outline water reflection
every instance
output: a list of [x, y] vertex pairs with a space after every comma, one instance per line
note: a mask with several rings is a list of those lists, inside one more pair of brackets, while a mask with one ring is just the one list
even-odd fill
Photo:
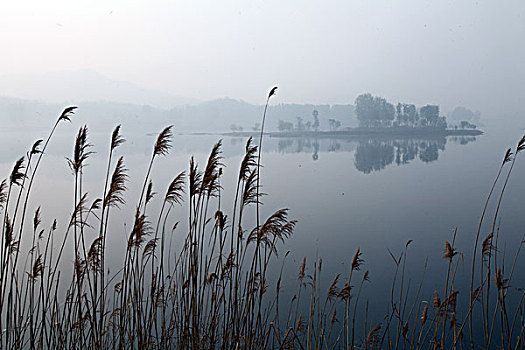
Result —
[[354, 162], [356, 169], [366, 174], [384, 169], [388, 165], [392, 163], [394, 159], [394, 147], [389, 143], [376, 140], [368, 140], [370, 141], [361, 142], [357, 148], [355, 154], [355, 160]]
[[476, 137], [472, 136], [452, 136], [454, 137], [449, 137], [449, 140], [456, 143], [463, 145], [465, 145], [476, 140]]
[[[444, 152], [447, 142], [463, 145], [476, 141], [476, 137], [470, 136], [455, 136], [453, 137], [440, 137], [421, 139], [412, 139], [408, 138], [398, 139], [372, 138], [302, 138], [298, 137], [292, 138], [269, 138], [265, 147], [265, 151], [276, 151], [282, 154], [297, 153], [311, 153], [313, 162], [319, 160], [323, 152], [354, 152], [354, 165], [357, 170], [366, 174], [382, 170], [388, 166], [394, 164], [398, 166], [408, 164], [416, 159], [425, 163], [429, 163], [438, 160], [440, 152]], [[234, 144], [246, 141], [240, 138], [234, 138], [230, 141]]]

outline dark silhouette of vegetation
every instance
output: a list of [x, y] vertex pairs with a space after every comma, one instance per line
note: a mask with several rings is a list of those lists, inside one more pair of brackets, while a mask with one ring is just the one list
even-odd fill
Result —
[[394, 106], [383, 98], [379, 97], [375, 97], [368, 93], [357, 96], [355, 103], [355, 110], [360, 127], [386, 127], [390, 126], [395, 117], [395, 111]]
[[281, 131], [292, 131], [294, 127], [292, 122], [286, 122], [282, 120], [279, 120], [278, 126], [278, 130]]
[[[269, 274], [269, 266], [277, 261], [280, 247], [293, 233], [296, 222], [288, 218], [288, 208], [279, 209], [264, 219], [259, 216], [261, 152], [267, 109], [261, 121], [259, 148], [248, 138], [239, 169], [231, 214], [226, 215], [222, 201], [222, 142], [218, 141], [211, 149], [206, 164], [201, 168], [192, 157], [187, 170], [178, 172], [161, 193], [154, 192], [152, 175], [156, 159], [167, 156], [172, 147], [173, 129], [171, 125], [160, 131], [152, 149], [149, 163], [145, 165], [143, 182], [131, 184], [123, 156], [118, 155], [123, 139], [118, 125], [109, 137], [107, 167], [104, 184], [100, 184], [100, 197], [85, 193], [85, 170], [92, 154], [87, 125], [80, 128], [75, 138], [72, 155], [67, 161], [72, 171], [73, 207], [68, 221], [61, 224], [54, 220], [45, 226], [41, 213], [46, 206], [38, 207], [30, 217], [27, 211], [35, 177], [48, 145], [57, 127], [70, 120], [76, 107], [68, 107], [59, 116], [45, 141], [37, 140], [24, 156], [15, 161], [12, 170], [0, 184], [0, 208], [2, 215], [0, 258], [0, 348], [5, 349], [139, 348], [144, 349], [248, 349], [405, 348], [410, 349], [523, 348], [525, 293], [522, 289], [518, 298], [510, 298], [508, 294], [519, 268], [517, 264], [523, 240], [517, 244], [514, 258], [510, 262], [503, 253], [497, 225], [502, 202], [518, 158], [525, 148], [525, 136], [505, 154], [485, 204], [479, 224], [489, 221], [491, 229], [488, 233], [478, 229], [473, 249], [469, 296], [459, 293], [456, 273], [464, 258], [455, 245], [456, 233], [444, 245], [443, 256], [446, 266], [442, 274], [443, 280], [432, 295], [422, 295], [423, 277], [416, 288], [406, 270], [411, 239], [397, 255], [389, 251], [393, 261], [393, 280], [389, 293], [390, 304], [385, 316], [377, 319], [367, 313], [372, 300], [364, 299], [371, 280], [363, 252], [358, 248], [349, 258], [350, 265], [346, 273], [333, 276], [325, 283], [322, 260], [301, 260], [296, 277]], [[133, 206], [133, 218], [123, 245], [125, 251], [121, 267], [109, 273], [106, 258], [112, 249], [106, 246], [111, 213], [127, 205], [125, 196], [128, 186], [140, 185], [140, 199]], [[367, 142], [360, 153], [377, 154], [378, 163], [363, 167], [370, 170], [394, 161], [394, 145]], [[188, 204], [187, 229], [182, 235], [182, 245], [175, 252], [170, 242], [175, 234], [179, 235], [178, 222], [172, 217], [184, 200]], [[281, 291], [283, 278], [296, 281], [295, 293], [291, 296]], [[252, 228], [247, 218], [249, 210], [256, 211], [256, 223]], [[488, 215], [490, 200], [496, 200], [495, 213]], [[72, 248], [73, 261], [64, 258], [64, 250]], [[423, 147], [432, 155], [437, 145]], [[156, 212], [151, 209], [154, 200], [161, 206]], [[275, 92], [275, 87], [267, 96], [266, 105]], [[281, 258], [282, 265], [288, 257], [286, 252]]]
[[243, 127], [236, 124], [231, 124], [230, 126], [230, 130], [234, 132], [241, 132], [243, 131]]
[[303, 118], [299, 117], [297, 117], [296, 128], [297, 131], [301, 132], [306, 130], [306, 126], [303, 122]]
[[312, 126], [315, 132], [317, 132], [319, 128], [320, 124], [319, 117], [319, 113], [318, 111], [314, 109], [312, 112], [312, 115], [314, 120]]
[[[311, 120], [304, 121], [303, 117], [297, 117], [295, 127], [292, 122], [288, 122], [283, 120], [278, 120], [278, 130], [282, 132], [294, 132], [299, 133], [312, 132], [316, 133], [319, 131], [320, 123], [319, 116], [319, 112], [315, 108], [312, 112], [313, 121]], [[341, 122], [335, 119], [331, 118], [328, 121], [330, 131], [334, 131], [338, 130], [341, 125]]]
[[420, 108], [419, 115], [420, 113], [420, 118], [421, 126], [425, 127], [426, 126], [440, 128], [446, 128], [447, 126], [445, 117], [439, 117], [439, 106], [435, 105], [427, 105]]
[[329, 123], [330, 131], [337, 131], [341, 125], [341, 122], [337, 120], [333, 119], [329, 119], [328, 121]]
[[461, 121], [460, 124], [460, 128], [463, 129], [475, 129], [476, 127], [477, 126], [467, 121]]
[[396, 125], [401, 126], [408, 126], [413, 127], [418, 125], [419, 120], [419, 116], [417, 112], [416, 106], [412, 104], [404, 104], [398, 103], [396, 109]]
[[427, 127], [443, 129], [447, 128], [446, 118], [439, 115], [439, 106], [435, 105], [428, 105], [421, 107], [418, 111], [415, 105], [398, 103], [396, 108], [384, 98], [379, 97], [375, 97], [368, 93], [357, 96], [355, 103], [355, 110], [359, 123], [360, 127], [389, 127], [393, 126], [422, 127]]

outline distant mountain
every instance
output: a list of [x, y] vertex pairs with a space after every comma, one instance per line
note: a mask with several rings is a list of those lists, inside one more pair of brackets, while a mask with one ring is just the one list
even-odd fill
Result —
[[107, 101], [122, 103], [131, 103], [139, 105], [148, 105], [159, 108], [168, 109], [178, 106], [198, 103], [198, 100], [170, 94], [160, 91], [138, 87], [129, 82], [113, 80], [91, 70], [72, 70], [55, 72], [38, 75], [21, 74], [0, 76], [0, 95], [32, 100], [37, 100], [49, 103], [63, 103], [70, 101]]
[[[260, 123], [264, 106], [250, 104], [244, 101], [226, 98], [203, 102], [198, 104], [179, 106], [169, 109], [156, 107], [144, 104], [123, 103], [110, 101], [94, 101], [62, 103], [46, 103], [33, 100], [27, 100], [0, 96], [0, 118], [4, 126], [23, 127], [46, 127], [55, 120], [64, 107], [73, 104], [79, 107], [75, 114], [74, 120], [87, 125], [93, 130], [109, 130], [118, 124], [142, 132], [155, 132], [167, 125], [174, 125], [175, 132], [230, 132], [234, 123], [236, 128], [240, 127], [245, 131], [252, 131], [256, 124]], [[276, 131], [280, 119], [296, 124], [300, 117], [304, 123], [313, 121], [312, 110], [317, 110], [320, 123], [320, 130], [329, 130], [329, 119], [338, 119], [343, 127], [357, 125], [353, 105], [278, 104], [269, 106], [265, 130], [270, 131]]]
[[[178, 120], [183, 128], [189, 130], [212, 131], [230, 131], [232, 123], [246, 131], [252, 131], [256, 124], [260, 123], [264, 107], [260, 105], [253, 105], [241, 100], [237, 100], [229, 98], [224, 98], [205, 102], [199, 104], [174, 108], [169, 112], [174, 120]], [[312, 110], [317, 110], [320, 122], [320, 129], [329, 129], [329, 119], [336, 119], [340, 121], [343, 127], [350, 126], [357, 126], [353, 105], [324, 105], [302, 104], [278, 104], [269, 106], [265, 129], [269, 131], [277, 129], [279, 119], [296, 124], [299, 117], [304, 122], [313, 122]]]

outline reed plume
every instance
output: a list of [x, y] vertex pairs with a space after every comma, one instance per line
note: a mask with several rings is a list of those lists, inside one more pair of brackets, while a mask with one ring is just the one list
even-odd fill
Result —
[[[463, 330], [474, 312], [482, 311], [476, 319], [482, 319], [485, 347], [519, 348], [524, 327], [522, 314], [524, 297], [510, 308], [507, 293], [516, 292], [511, 283], [514, 267], [509, 274], [501, 257], [496, 268], [497, 231], [489, 232], [481, 244], [482, 278], [466, 304], [460, 295], [456, 273], [462, 268], [454, 240], [445, 242], [443, 258], [448, 260], [447, 283], [425, 299], [424, 290], [413, 291], [412, 276], [406, 273], [408, 240], [398, 258], [389, 251], [395, 263], [395, 271], [388, 314], [376, 321], [377, 314], [368, 314], [368, 297], [364, 311], [359, 302], [362, 290], [369, 279], [369, 271], [360, 272], [364, 263], [361, 250], [357, 250], [350, 261], [348, 280], [339, 289], [340, 275], [321, 279], [322, 259], [315, 259], [311, 270], [305, 256], [296, 271], [298, 292], [292, 290], [285, 304], [279, 296], [290, 285], [284, 274], [286, 254], [282, 261], [281, 272], [274, 282], [267, 268], [277, 255], [278, 243], [290, 239], [297, 221], [289, 219], [289, 209], [278, 209], [266, 219], [243, 217], [243, 208], [260, 202], [260, 147], [254, 146], [251, 138], [247, 140], [244, 157], [240, 161], [232, 220], [221, 201], [223, 172], [221, 140], [214, 145], [202, 171], [191, 158], [189, 171], [174, 173], [163, 198], [155, 196], [150, 172], [154, 157], [167, 155], [171, 147], [171, 127], [165, 128], [156, 140], [132, 227], [128, 234], [123, 264], [115, 269], [113, 265], [104, 267], [105, 239], [116, 230], [109, 220], [110, 208], [123, 208], [127, 205], [124, 197], [128, 184], [128, 171], [121, 156], [112, 162], [113, 152], [124, 142], [118, 125], [111, 134], [107, 171], [102, 195], [91, 201], [83, 187], [83, 170], [91, 153], [87, 126], [80, 128], [69, 164], [75, 176], [74, 203], [70, 220], [65, 222], [63, 235], [56, 235], [62, 228], [55, 219], [46, 229], [46, 205], [37, 206], [31, 219], [24, 220], [26, 201], [10, 201], [11, 186], [17, 186], [27, 197], [36, 172], [32, 158], [40, 160], [49, 141], [36, 140], [25, 156], [17, 161], [8, 178], [0, 184], [0, 208], [3, 212], [0, 287], [0, 348], [69, 348], [82, 345], [91, 348], [192, 348], [196, 349], [287, 348], [327, 349], [332, 348], [451, 348], [468, 347]], [[173, 217], [187, 194], [189, 198], [188, 227], [174, 232], [179, 221]], [[514, 161], [525, 147], [525, 136], [519, 140], [514, 152], [507, 150], [502, 165]], [[68, 121], [76, 107], [67, 107], [56, 122]], [[72, 246], [73, 266], [61, 255]], [[21, 250], [26, 260], [17, 265], [17, 257]], [[63, 264], [74, 271], [71, 276], [64, 272]], [[154, 212], [156, 200], [162, 205], [160, 211]], [[156, 222], [150, 222], [151, 215], [158, 215]], [[28, 229], [23, 229], [24, 221], [30, 222]], [[272, 88], [266, 101], [276, 93]], [[92, 227], [94, 222], [101, 223], [99, 228]], [[70, 231], [75, 233], [72, 243]]]
[[158, 155], [166, 156], [171, 148], [172, 147], [171, 143], [171, 139], [173, 136], [172, 130], [173, 126], [169, 126], [164, 129], [161, 132], [158, 136], [157, 140], [155, 144], [153, 152], [154, 156], [160, 156]]
[[3, 209], [7, 199], [7, 182], [5, 178], [0, 184], [0, 210], [2, 210]]
[[165, 201], [171, 204], [181, 204], [183, 200], [185, 180], [186, 173], [183, 171], [176, 176], [170, 184], [166, 193], [165, 197]]
[[127, 178], [128, 180], [127, 170], [124, 166], [123, 161], [122, 155], [118, 160], [113, 173], [110, 184], [108, 192], [104, 200], [104, 207], [118, 207], [125, 204], [125, 201], [123, 195], [126, 189], [127, 189], [126, 184]]
[[71, 106], [65, 108], [59, 117], [57, 121], [57, 123], [61, 121], [66, 121], [71, 122], [70, 116], [71, 117], [74, 113], [74, 112], [77, 108], [77, 106]]
[[73, 156], [72, 158], [67, 158], [69, 166], [74, 173], [79, 173], [85, 165], [85, 162], [88, 158], [93, 152], [87, 150], [92, 146], [87, 140], [88, 136], [88, 130], [87, 126], [84, 126], [79, 129], [76, 139]]
[[25, 157], [20, 157], [15, 163], [11, 172], [10, 177], [10, 185], [16, 185], [21, 187], [22, 185], [22, 181], [26, 176], [24, 171], [25, 167]]
[[351, 262], [351, 269], [357, 271], [359, 270], [361, 266], [364, 261], [363, 260], [361, 257], [362, 253], [361, 253], [360, 249], [357, 249], [356, 253], [355, 253], [353, 258]]
[[113, 131], [112, 134], [111, 139], [111, 143], [110, 148], [112, 151], [125, 142], [125, 139], [121, 136], [120, 131], [121, 125], [117, 125]]

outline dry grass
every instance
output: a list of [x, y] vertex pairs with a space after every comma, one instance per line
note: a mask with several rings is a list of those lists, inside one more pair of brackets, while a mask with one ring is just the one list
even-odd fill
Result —
[[[126, 244], [125, 256], [117, 273], [110, 275], [106, 265], [106, 241], [111, 212], [127, 205], [124, 195], [129, 185], [124, 157], [115, 155], [123, 141], [118, 125], [111, 135], [106, 175], [100, 198], [89, 204], [83, 188], [85, 163], [91, 155], [88, 128], [80, 127], [69, 163], [74, 177], [74, 209], [65, 232], [58, 235], [56, 221], [48, 228], [42, 227], [40, 208], [35, 211], [30, 229], [24, 227], [32, 185], [46, 149], [57, 127], [71, 118], [76, 107], [68, 107], [58, 118], [45, 142], [39, 139], [25, 156], [16, 161], [10, 174], [0, 185], [0, 209], [2, 213], [2, 244], [0, 250], [0, 347], [5, 349], [136, 348], [250, 349], [255, 348], [297, 349], [456, 348], [523, 348], [525, 294], [518, 300], [508, 300], [508, 290], [515, 272], [522, 241], [511, 266], [505, 266], [504, 255], [499, 253], [496, 223], [505, 191], [518, 155], [525, 147], [525, 137], [519, 141], [515, 151], [507, 151], [485, 204], [473, 249], [470, 295], [461, 295], [457, 289], [456, 273], [463, 255], [455, 247], [456, 234], [444, 244], [444, 258], [447, 263], [443, 287], [424, 299], [422, 295], [423, 277], [415, 291], [406, 273], [410, 240], [400, 255], [391, 254], [395, 270], [390, 293], [390, 307], [384, 320], [370, 320], [368, 299], [363, 301], [369, 281], [362, 252], [358, 249], [351, 260], [348, 275], [336, 275], [328, 284], [322, 283], [322, 261], [317, 259], [310, 263], [304, 257], [297, 273], [297, 290], [289, 300], [281, 290], [286, 253], [278, 276], [268, 275], [268, 266], [276, 260], [279, 248], [293, 233], [296, 222], [289, 219], [287, 209], [277, 210], [265, 220], [259, 217], [261, 152], [249, 138], [241, 160], [232, 212], [228, 215], [223, 211], [221, 201], [223, 165], [220, 140], [212, 149], [205, 167], [201, 168], [191, 159], [188, 172], [182, 171], [168, 184], [158, 212], [152, 212], [148, 205], [157, 194], [153, 190], [151, 172], [157, 158], [167, 155], [171, 147], [172, 126], [160, 132], [154, 144]], [[175, 208], [185, 200], [189, 206], [188, 227], [181, 250], [173, 253], [170, 242], [178, 226], [166, 227]], [[507, 164], [508, 168], [492, 218], [492, 231], [483, 239], [479, 254], [477, 248], [483, 221], [487, 219], [487, 208]], [[72, 273], [62, 270], [64, 247], [74, 246]], [[243, 215], [248, 209], [256, 212], [256, 225], [249, 229]], [[22, 238], [30, 242], [28, 251], [20, 252]], [[266, 108], [258, 144], [262, 144]], [[275, 93], [275, 88], [269, 92], [267, 102]], [[474, 334], [482, 334], [482, 339], [474, 339]]]

